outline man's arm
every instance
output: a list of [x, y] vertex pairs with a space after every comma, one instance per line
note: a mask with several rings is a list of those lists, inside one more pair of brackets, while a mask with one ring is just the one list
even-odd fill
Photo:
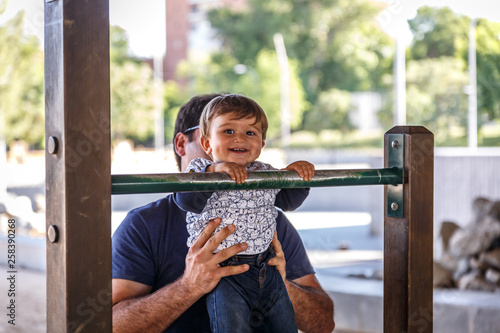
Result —
[[287, 280], [285, 283], [289, 296], [293, 305], [298, 328], [304, 332], [331, 332], [335, 329], [334, 316], [334, 305], [332, 300], [322, 288], [314, 274], [311, 274], [292, 281]]
[[332, 300], [322, 288], [314, 274], [310, 274], [290, 281], [286, 279], [286, 263], [281, 245], [275, 232], [272, 243], [276, 253], [276, 257], [272, 258], [268, 264], [274, 265], [280, 273], [285, 282], [286, 288], [293, 306], [298, 328], [302, 331], [309, 333], [332, 332], [335, 326], [334, 319], [334, 305]]
[[173, 199], [177, 206], [183, 210], [187, 212], [191, 212], [199, 214], [201, 213], [206, 205], [208, 200], [214, 192], [212, 191], [210, 192], [177, 192], [172, 194]]
[[149, 286], [129, 280], [113, 279], [112, 285], [113, 289], [113, 305], [112, 313], [113, 319], [113, 332], [162, 332], [168, 327], [199, 298], [184, 286], [180, 279], [171, 284], [164, 287], [152, 294], [148, 294], [153, 289]]
[[212, 290], [222, 277], [238, 274], [248, 270], [248, 265], [219, 267], [219, 263], [246, 249], [246, 244], [238, 244], [214, 254], [213, 252], [223, 240], [235, 230], [235, 225], [227, 226], [212, 236], [213, 232], [220, 223], [220, 218], [209, 222], [194, 245], [189, 249], [186, 259], [186, 267], [182, 276], [173, 283], [162, 288], [149, 295], [152, 287], [136, 282], [119, 279], [113, 279], [113, 332], [161, 332], [167, 328], [183, 313], [202, 296]]

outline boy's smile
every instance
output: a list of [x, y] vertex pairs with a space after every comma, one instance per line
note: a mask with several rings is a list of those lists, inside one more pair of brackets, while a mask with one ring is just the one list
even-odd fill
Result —
[[218, 116], [212, 120], [208, 138], [201, 138], [201, 144], [206, 153], [211, 156], [214, 162], [233, 162], [244, 167], [248, 166], [249, 163], [256, 160], [260, 156], [261, 150], [265, 143], [262, 139], [262, 136], [260, 123], [255, 123], [255, 117], [249, 118], [235, 119], [233, 114], [229, 113]]

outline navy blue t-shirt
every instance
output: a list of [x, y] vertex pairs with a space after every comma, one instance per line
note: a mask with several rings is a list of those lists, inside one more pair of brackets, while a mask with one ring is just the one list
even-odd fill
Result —
[[[125, 279], [141, 283], [152, 287], [153, 292], [175, 281], [183, 274], [185, 267], [185, 260], [188, 250], [186, 242], [189, 235], [186, 229], [186, 214], [174, 202], [171, 194], [157, 201], [130, 211], [124, 220], [116, 230], [112, 238], [112, 277], [118, 279]], [[285, 255], [286, 263], [287, 279], [292, 280], [314, 273], [299, 235], [296, 230], [286, 218], [280, 210], [277, 219], [277, 234]], [[202, 297], [172, 324], [166, 332], [210, 332], [209, 321], [205, 303], [205, 297]]]

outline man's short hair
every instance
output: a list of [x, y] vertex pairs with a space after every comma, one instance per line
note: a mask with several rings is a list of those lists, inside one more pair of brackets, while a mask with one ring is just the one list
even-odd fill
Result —
[[207, 94], [205, 95], [200, 95], [192, 97], [188, 102], [181, 106], [177, 116], [175, 125], [173, 138], [174, 142], [174, 151], [177, 164], [180, 171], [181, 167], [181, 156], [179, 156], [175, 150], [175, 138], [178, 133], [183, 133], [187, 135], [190, 143], [193, 139], [193, 134], [194, 130], [188, 131], [187, 130], [199, 125], [199, 121], [203, 110], [206, 105], [214, 98], [219, 96], [222, 94]]
[[234, 116], [234, 119], [255, 118], [255, 124], [260, 124], [261, 126], [262, 140], [265, 140], [268, 127], [268, 121], [264, 111], [257, 102], [245, 96], [237, 94], [228, 94], [224, 95], [221, 95], [212, 99], [205, 107], [201, 116], [200, 123], [200, 132], [201, 136], [207, 138], [210, 130], [212, 121], [218, 116], [226, 114], [230, 114]]

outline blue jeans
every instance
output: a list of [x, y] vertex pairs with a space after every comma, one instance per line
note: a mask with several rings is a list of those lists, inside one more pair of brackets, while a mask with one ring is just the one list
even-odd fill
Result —
[[281, 276], [275, 267], [267, 264], [271, 258], [276, 255], [271, 246], [267, 251], [256, 255], [236, 255], [221, 263], [221, 266], [246, 264], [250, 267], [248, 271], [237, 275], [222, 278], [214, 290], [207, 295], [207, 308], [209, 315], [212, 332], [217, 333], [275, 332], [284, 333], [292, 332], [297, 333], [297, 328], [292, 304]]

